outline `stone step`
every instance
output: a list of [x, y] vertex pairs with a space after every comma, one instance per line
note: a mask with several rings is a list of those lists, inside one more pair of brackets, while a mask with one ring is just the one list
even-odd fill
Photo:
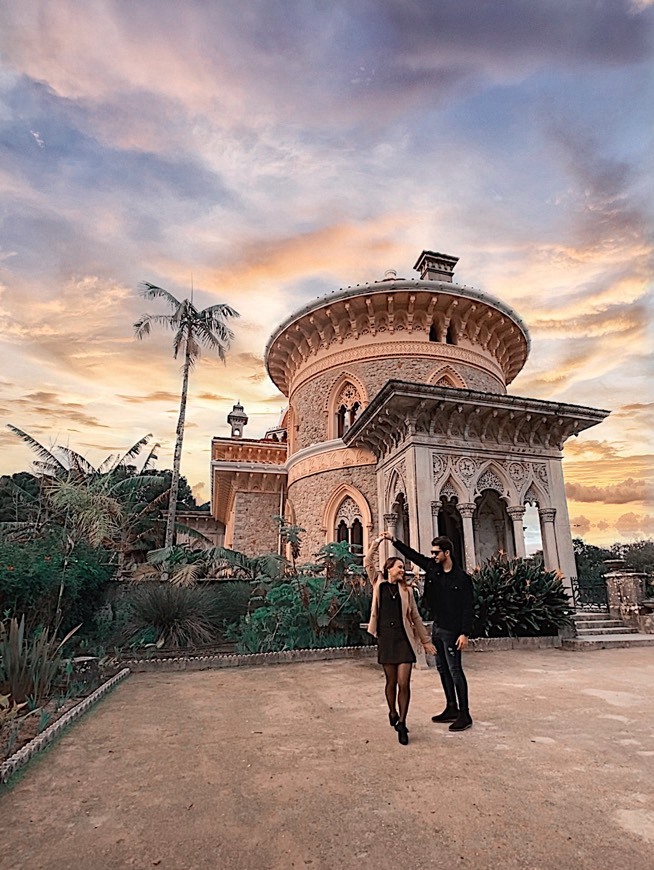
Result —
[[638, 633], [638, 629], [620, 624], [621, 625], [608, 627], [598, 627], [582, 629], [577, 627], [577, 637], [583, 637], [599, 635], [605, 635], [609, 636], [614, 635], [629, 634]]
[[602, 611], [577, 611], [573, 613], [573, 620], [591, 621], [604, 620], [610, 618], [607, 609]]
[[638, 633], [634, 634], [613, 635], [609, 636], [604, 635], [586, 636], [582, 638], [571, 638], [562, 640], [562, 649], [577, 651], [590, 651], [608, 648], [618, 648], [654, 646], [654, 634], [643, 634]]
[[623, 623], [618, 619], [598, 619], [597, 622], [575, 622], [575, 628], [579, 631], [584, 631], [588, 629], [590, 631], [599, 630], [601, 628], [622, 628]]

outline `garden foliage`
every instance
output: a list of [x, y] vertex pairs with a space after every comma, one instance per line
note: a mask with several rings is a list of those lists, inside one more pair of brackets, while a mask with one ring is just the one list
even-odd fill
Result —
[[269, 652], [290, 649], [332, 647], [365, 643], [369, 639], [359, 627], [361, 622], [367, 620], [370, 606], [370, 594], [357, 556], [352, 554], [346, 542], [324, 546], [318, 554], [316, 563], [303, 566], [286, 581], [258, 585], [258, 595], [251, 603], [250, 610], [229, 636], [236, 641], [237, 649], [241, 653]]
[[249, 583], [229, 582], [213, 585], [202, 585], [182, 586], [169, 583], [153, 582], [133, 586], [119, 606], [117, 621], [121, 625], [119, 642], [132, 646], [154, 645], [159, 648], [174, 649], [206, 646], [221, 640], [229, 626], [237, 623], [247, 610], [250, 593]]
[[539, 561], [526, 559], [507, 560], [498, 556], [492, 559], [473, 575], [474, 597], [474, 616], [473, 637], [535, 636], [557, 635], [559, 629], [571, 624], [572, 607], [559, 575], [555, 572], [546, 572]]

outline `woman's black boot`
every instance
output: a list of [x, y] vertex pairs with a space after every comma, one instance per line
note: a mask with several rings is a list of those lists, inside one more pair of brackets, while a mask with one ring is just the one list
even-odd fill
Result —
[[405, 723], [400, 721], [395, 725], [398, 735], [398, 739], [401, 745], [408, 745], [409, 741], [408, 730]]
[[389, 722], [391, 727], [396, 727], [396, 726], [399, 721], [399, 715], [395, 712], [389, 712]]

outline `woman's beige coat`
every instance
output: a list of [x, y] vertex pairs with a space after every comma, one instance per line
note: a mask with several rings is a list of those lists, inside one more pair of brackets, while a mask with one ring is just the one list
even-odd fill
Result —
[[[429, 633], [420, 617], [413, 592], [405, 583], [399, 583], [398, 587], [402, 603], [402, 614], [405, 631], [417, 657], [418, 653], [425, 644], [432, 642]], [[375, 637], [379, 636], [377, 630], [380, 587], [382, 582], [386, 582], [377, 567], [377, 554], [380, 542], [374, 541], [364, 560], [364, 566], [373, 588], [371, 612], [368, 624], [367, 631]]]

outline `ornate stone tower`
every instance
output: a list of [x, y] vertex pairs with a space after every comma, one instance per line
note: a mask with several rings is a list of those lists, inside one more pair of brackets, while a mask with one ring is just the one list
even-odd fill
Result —
[[243, 431], [248, 422], [248, 418], [244, 411], [244, 408], [238, 401], [233, 407], [227, 418], [227, 422], [231, 427], [231, 438], [243, 438]]

